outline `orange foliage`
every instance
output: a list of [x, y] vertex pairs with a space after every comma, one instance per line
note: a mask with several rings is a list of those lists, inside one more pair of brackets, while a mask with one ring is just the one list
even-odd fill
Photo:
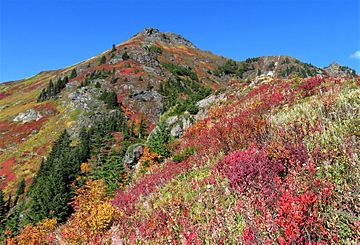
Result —
[[161, 155], [154, 153], [150, 152], [149, 148], [147, 145], [144, 150], [143, 154], [139, 161], [144, 168], [149, 169], [154, 165], [159, 162], [159, 160], [161, 157]]
[[81, 173], [83, 173], [87, 172], [91, 169], [88, 162], [84, 162], [80, 165], [80, 169]]
[[49, 236], [48, 238], [49, 233], [55, 230], [57, 224], [57, 220], [54, 218], [52, 219], [46, 219], [34, 226], [32, 225], [27, 225], [15, 239], [16, 240], [16, 244], [14, 240], [9, 240], [7, 244], [29, 245], [38, 244], [45, 244], [49, 242]]

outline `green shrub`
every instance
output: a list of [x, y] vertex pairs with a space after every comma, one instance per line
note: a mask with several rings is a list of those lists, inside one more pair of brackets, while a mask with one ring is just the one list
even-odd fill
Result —
[[183, 161], [187, 158], [195, 153], [195, 149], [191, 147], [188, 147], [186, 148], [179, 153], [173, 156], [172, 159], [173, 161], [178, 162], [178, 163]]
[[155, 45], [152, 45], [148, 47], [148, 50], [153, 53], [158, 54], [162, 54], [163, 52], [163, 51], [160, 47]]
[[161, 65], [166, 69], [173, 73], [174, 75], [181, 76], [187, 76], [191, 78], [192, 80], [197, 81], [199, 80], [196, 73], [189, 68], [171, 63], [161, 62]]

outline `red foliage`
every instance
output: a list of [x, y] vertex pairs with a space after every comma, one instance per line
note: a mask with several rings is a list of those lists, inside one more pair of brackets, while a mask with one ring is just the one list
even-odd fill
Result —
[[[321, 243], [327, 239], [328, 234], [325, 228], [325, 224], [321, 216], [320, 208], [327, 204], [332, 193], [332, 186], [325, 183], [316, 176], [315, 166], [308, 161], [300, 170], [298, 165], [294, 166], [288, 165], [288, 174], [284, 177], [283, 167], [284, 159], [292, 159], [298, 157], [302, 158], [302, 154], [291, 156], [292, 154], [282, 157], [275, 157], [272, 155], [267, 155], [266, 151], [249, 148], [249, 149], [232, 153], [219, 162], [216, 169], [229, 179], [229, 185], [246, 199], [240, 199], [240, 212], [245, 215], [247, 226], [243, 232], [243, 238], [247, 244], [262, 243], [271, 243], [271, 241], [277, 241], [282, 244], [302, 243], [310, 241], [316, 241]], [[296, 154], [296, 150], [291, 151]], [[299, 162], [304, 161], [301, 158]]]
[[1, 180], [1, 184], [0, 186], [2, 190], [5, 189], [8, 183], [16, 180], [16, 176], [12, 170], [12, 168], [15, 164], [15, 157], [11, 157], [13, 158], [10, 158], [0, 164], [1, 169], [0, 170], [0, 176], [3, 176], [4, 178], [5, 179]]
[[15, 143], [16, 144], [20, 143], [34, 131], [39, 130], [40, 130], [44, 123], [46, 122], [47, 116], [44, 116], [38, 120], [24, 123], [15, 123], [11, 121], [7, 120], [3, 121], [0, 122], [0, 134], [2, 134], [2, 138], [0, 142], [0, 148], [6, 148], [6, 147]]
[[1, 92], [0, 93], [0, 99], [2, 99], [6, 97], [7, 95], [8, 97], [8, 94]]
[[147, 195], [152, 192], [159, 187], [163, 186], [166, 182], [171, 179], [177, 175], [190, 168], [189, 162], [185, 161], [180, 163], [167, 162], [163, 168], [159, 167], [153, 170], [153, 172], [145, 176], [138, 182], [132, 186], [126, 189], [125, 191], [121, 190], [117, 192], [112, 202], [116, 207], [124, 211], [129, 216], [134, 210], [136, 202], [142, 195]]
[[124, 68], [126, 69], [122, 69], [121, 72], [120, 70], [121, 74], [125, 74], [129, 75], [132, 74], [132, 73], [134, 69], [135, 68]]
[[272, 161], [268, 159], [264, 151], [265, 150], [257, 150], [251, 146], [248, 150], [242, 151], [242, 150], [231, 153], [218, 163], [217, 168], [219, 171], [221, 173], [229, 179], [229, 185], [240, 193], [244, 193], [253, 190], [254, 188], [259, 189], [264, 188], [268, 184], [267, 182], [275, 177], [282, 175], [284, 172], [284, 166], [278, 161]]
[[0, 148], [6, 148], [6, 146], [16, 143], [20, 143], [23, 139], [30, 135], [34, 130], [40, 130], [42, 126], [50, 115], [54, 114], [56, 111], [56, 107], [50, 103], [46, 103], [39, 105], [35, 106], [33, 109], [37, 110], [43, 116], [39, 120], [23, 123], [16, 123], [9, 120], [5, 120], [0, 122], [0, 133], [2, 137], [0, 141]]
[[308, 96], [314, 94], [315, 92], [315, 88], [319, 87], [325, 80], [320, 76], [314, 76], [316, 77], [312, 77], [306, 80], [302, 83], [298, 87], [304, 91], [304, 95]]

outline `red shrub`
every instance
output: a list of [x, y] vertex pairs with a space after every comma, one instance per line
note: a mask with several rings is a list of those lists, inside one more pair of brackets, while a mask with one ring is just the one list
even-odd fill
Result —
[[323, 78], [319, 76], [314, 76], [316, 77], [312, 77], [306, 80], [302, 83], [298, 87], [304, 91], [304, 95], [307, 96], [314, 94], [314, 89], [320, 85], [324, 82], [324, 78]]
[[277, 176], [279, 176], [283, 173], [284, 169], [283, 165], [277, 161], [270, 161], [265, 154], [264, 150], [258, 150], [250, 147], [249, 149], [244, 151], [242, 150], [234, 152], [227, 156], [221, 161], [218, 163], [217, 168], [219, 171], [221, 173], [229, 179], [229, 185], [236, 190], [241, 193], [245, 193], [251, 191], [255, 188], [256, 189], [260, 189], [267, 185], [267, 182]]

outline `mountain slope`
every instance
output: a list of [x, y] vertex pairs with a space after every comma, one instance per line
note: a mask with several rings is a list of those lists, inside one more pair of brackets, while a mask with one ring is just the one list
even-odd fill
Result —
[[[8, 198], [4, 226], [8, 231], [9, 242], [18, 234], [17, 241], [27, 243], [35, 240], [39, 242], [82, 243], [86, 244], [103, 242], [126, 243], [176, 243], [267, 242], [271, 241], [302, 242], [309, 238], [303, 235], [311, 229], [311, 240], [324, 241], [340, 239], [354, 242], [357, 208], [353, 205], [358, 188], [356, 184], [358, 141], [356, 127], [358, 112], [358, 77], [342, 68], [321, 69], [287, 56], [272, 56], [252, 58], [238, 62], [198, 49], [189, 41], [174, 33], [163, 33], [156, 29], [147, 28], [126, 41], [94, 57], [65, 69], [43, 72], [31, 78], [0, 85], [0, 153], [2, 188], [7, 194], [16, 193], [14, 198]], [[305, 205], [315, 217], [311, 224], [302, 221], [286, 226], [295, 214], [285, 210], [281, 221], [274, 215], [292, 200], [299, 205]], [[269, 218], [265, 223], [261, 222], [257, 212], [248, 209], [256, 206]], [[330, 209], [339, 215], [340, 222], [327, 217]], [[317, 174], [301, 185], [300, 180], [316, 170]], [[293, 186], [304, 191], [285, 196]], [[275, 193], [268, 189], [269, 180], [280, 191]], [[344, 209], [335, 205], [339, 198], [349, 207]], [[269, 193], [282, 199], [264, 200]], [[309, 195], [316, 201], [302, 203]], [[20, 183], [25, 178], [25, 195]], [[315, 188], [311, 187], [311, 180], [320, 184]], [[356, 191], [347, 195], [340, 194], [352, 189]], [[260, 203], [272, 205], [269, 210]], [[327, 179], [332, 179], [328, 185], [323, 181]], [[327, 196], [318, 196], [323, 190]], [[270, 228], [275, 232], [267, 233]]]

